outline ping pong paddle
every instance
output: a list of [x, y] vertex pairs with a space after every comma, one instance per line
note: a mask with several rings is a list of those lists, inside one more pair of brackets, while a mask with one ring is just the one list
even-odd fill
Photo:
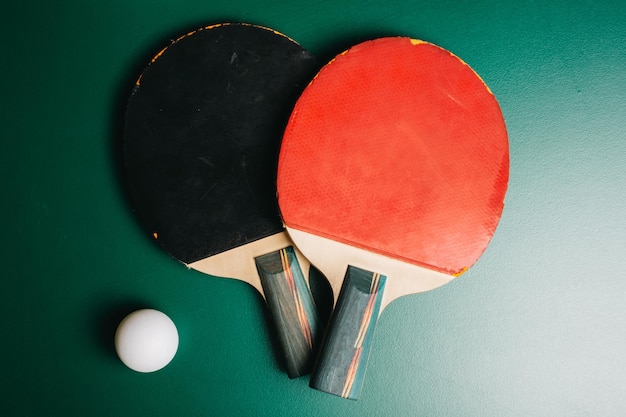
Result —
[[285, 131], [280, 151], [277, 179], [279, 205], [285, 225], [296, 246], [329, 279], [337, 300], [311, 382], [313, 388], [351, 399], [359, 398], [375, 325], [380, 314], [389, 303], [400, 296], [427, 291], [448, 283], [475, 263], [488, 245], [501, 216], [508, 180], [509, 162], [507, 133], [499, 105], [490, 90], [470, 67], [453, 54], [432, 44], [408, 38], [379, 38], [356, 45], [324, 66], [297, 101]]
[[275, 177], [280, 140], [291, 110], [300, 93], [318, 69], [315, 59], [302, 47], [285, 36], [267, 28], [246, 24], [220, 24], [199, 29], [181, 36], [155, 56], [138, 79], [128, 102], [124, 134], [124, 149], [126, 172], [135, 211], [146, 229], [163, 249], [189, 267], [214, 276], [239, 279], [254, 286], [267, 301], [285, 356], [287, 372], [291, 378], [310, 372], [319, 327], [316, 309], [308, 285], [309, 262], [294, 248], [283, 227], [276, 200]]

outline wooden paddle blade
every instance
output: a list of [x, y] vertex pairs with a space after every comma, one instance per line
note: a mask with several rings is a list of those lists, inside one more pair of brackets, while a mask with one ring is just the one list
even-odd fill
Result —
[[317, 344], [318, 326], [319, 321], [316, 308], [302, 270], [299, 264], [292, 246], [278, 251], [258, 257], [255, 260], [268, 306], [284, 352], [288, 377], [295, 378], [306, 374], [311, 371], [315, 348]]
[[329, 393], [345, 398], [355, 399], [359, 397], [363, 383], [374, 331], [379, 314], [386, 281], [386, 276], [350, 266], [347, 271], [338, 301], [330, 323], [317, 368], [311, 380], [311, 387]]

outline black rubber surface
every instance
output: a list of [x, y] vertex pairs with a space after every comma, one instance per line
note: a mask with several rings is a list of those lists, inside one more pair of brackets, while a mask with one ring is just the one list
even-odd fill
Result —
[[125, 166], [132, 196], [132, 203], [143, 225], [165, 250], [181, 261], [189, 263], [282, 231], [276, 198], [275, 175], [280, 140], [295, 101], [318, 69], [315, 59], [295, 42], [271, 30], [250, 25], [226, 24], [198, 30], [177, 40], [158, 55], [144, 71], [129, 100], [124, 131]]

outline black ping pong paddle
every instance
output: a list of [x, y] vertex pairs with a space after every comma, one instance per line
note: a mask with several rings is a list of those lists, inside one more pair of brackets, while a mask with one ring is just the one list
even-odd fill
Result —
[[275, 176], [278, 153], [282, 133], [296, 99], [318, 68], [315, 59], [297, 43], [276, 31], [248, 24], [221, 24], [203, 28], [181, 36], [155, 56], [137, 81], [128, 103], [124, 136], [125, 164], [134, 207], [143, 224], [162, 248], [189, 267], [211, 275], [242, 280], [254, 286], [266, 299], [285, 354], [287, 371], [291, 378], [309, 372], [319, 326], [315, 307], [308, 285], [309, 263], [292, 244], [283, 227], [276, 202]]

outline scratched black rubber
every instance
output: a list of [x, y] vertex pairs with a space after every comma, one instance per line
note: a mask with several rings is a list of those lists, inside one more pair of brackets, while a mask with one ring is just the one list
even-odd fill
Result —
[[243, 24], [225, 24], [198, 30], [178, 39], [156, 56], [143, 72], [129, 99], [124, 130], [124, 152], [126, 173], [136, 214], [147, 231], [168, 253], [187, 264], [258, 239], [283, 231], [276, 200], [275, 175], [280, 139], [295, 101], [318, 69], [315, 59], [302, 47], [288, 38], [269, 29]]

